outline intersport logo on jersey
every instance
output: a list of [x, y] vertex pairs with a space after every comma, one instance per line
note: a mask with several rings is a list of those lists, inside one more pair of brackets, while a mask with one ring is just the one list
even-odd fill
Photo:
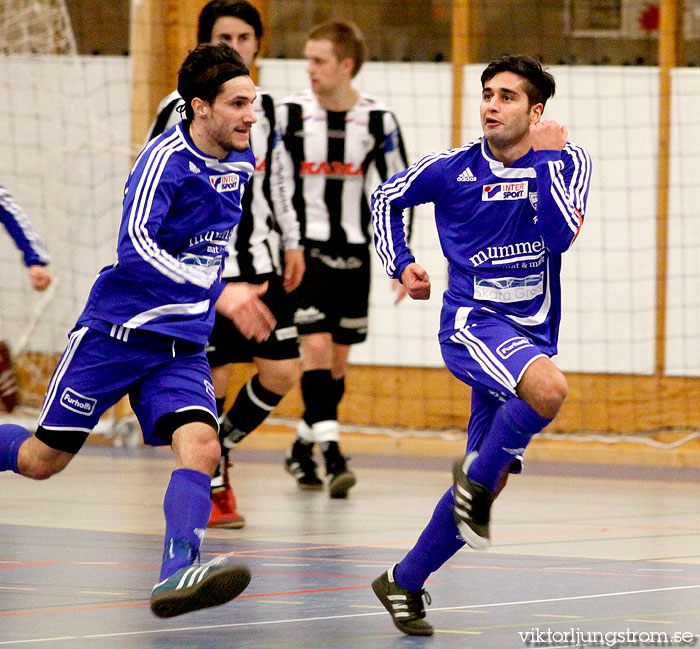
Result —
[[528, 181], [519, 181], [519, 182], [491, 184], [483, 186], [482, 193], [482, 201], [522, 200], [528, 197]]
[[224, 175], [212, 176], [209, 179], [212, 187], [219, 193], [234, 191], [238, 189], [240, 181], [238, 174], [233, 173], [225, 174]]

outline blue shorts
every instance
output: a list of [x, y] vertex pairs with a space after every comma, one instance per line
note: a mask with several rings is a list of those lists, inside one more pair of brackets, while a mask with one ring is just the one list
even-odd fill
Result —
[[71, 332], [68, 344], [50, 381], [40, 416], [37, 437], [52, 448], [76, 453], [105, 411], [127, 394], [141, 427], [145, 443], [156, 446], [170, 444], [173, 431], [191, 421], [203, 421], [218, 430], [214, 392], [209, 367], [203, 346], [149, 332], [134, 330], [129, 333], [128, 342], [87, 327], [78, 327]]
[[495, 318], [487, 308], [476, 309], [469, 307], [462, 307], [456, 310], [454, 329], [440, 332], [440, 342], [442, 355], [447, 367], [453, 375], [473, 388], [484, 390], [504, 401], [516, 395], [516, 387], [526, 369], [536, 358], [548, 356], [531, 340], [502, 320]]
[[477, 450], [490, 426], [497, 409], [506, 401], [517, 396], [516, 387], [527, 367], [539, 357], [549, 357], [538, 346], [520, 332], [494, 316], [487, 308], [460, 307], [455, 314], [454, 329], [442, 331], [440, 335], [441, 352], [446, 365], [452, 374], [472, 388], [471, 412], [468, 429], [467, 452]]

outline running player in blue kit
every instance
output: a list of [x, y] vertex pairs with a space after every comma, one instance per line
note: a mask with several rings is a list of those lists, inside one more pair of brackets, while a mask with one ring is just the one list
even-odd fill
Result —
[[168, 617], [227, 602], [237, 596], [251, 580], [248, 569], [225, 556], [194, 566], [210, 515], [210, 480], [220, 458], [216, 404], [205, 349], [216, 311], [232, 319], [246, 337], [264, 341], [275, 326], [274, 317], [260, 299], [266, 287], [221, 282], [225, 247], [241, 215], [241, 196], [254, 171], [254, 157], [248, 146], [256, 91], [242, 58], [226, 45], [202, 45], [189, 53], [178, 74], [178, 91], [185, 101], [185, 120], [151, 141], [138, 157], [126, 184], [116, 263], [101, 270], [51, 380], [34, 436], [20, 425], [0, 425], [0, 468], [35, 479], [46, 479], [65, 468], [83, 444], [102, 414], [127, 393], [148, 445], [172, 445], [176, 465], [165, 496], [165, 546], [159, 583], [152, 589], [151, 608], [157, 616]]
[[439, 502], [426, 529], [404, 559], [372, 582], [375, 593], [390, 613], [397, 628], [408, 635], [431, 635], [434, 629], [425, 619], [423, 601], [425, 580], [466, 544], [476, 549], [489, 545], [490, 507], [511, 473], [520, 472], [523, 453], [532, 437], [550, 423], [560, 409], [568, 390], [565, 377], [549, 358], [556, 354], [560, 314], [560, 257], [574, 242], [582, 224], [590, 182], [591, 161], [586, 150], [568, 141], [566, 127], [540, 119], [546, 102], [555, 92], [555, 81], [539, 62], [527, 56], [506, 56], [491, 62], [482, 74], [481, 122], [484, 136], [461, 147], [430, 154], [380, 186], [373, 194], [372, 211], [376, 249], [389, 276], [401, 279], [412, 299], [429, 299], [431, 286], [428, 273], [415, 260], [406, 244], [403, 210], [420, 204], [433, 203], [441, 247], [449, 263], [449, 283], [443, 299], [439, 337], [443, 358], [450, 372], [473, 388], [466, 457], [455, 462], [453, 484]]

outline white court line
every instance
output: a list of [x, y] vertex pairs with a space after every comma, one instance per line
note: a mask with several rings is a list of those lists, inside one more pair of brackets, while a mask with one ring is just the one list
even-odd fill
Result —
[[[9, 646], [21, 644], [67, 640], [108, 638], [112, 637], [143, 636], [158, 634], [233, 628], [286, 624], [301, 622], [321, 621], [365, 617], [383, 615], [387, 615], [386, 611], [374, 612], [275, 620], [181, 627], [177, 628], [166, 628], [143, 631], [134, 631], [36, 639], [0, 641], [0, 646]], [[525, 605], [557, 602], [582, 600], [683, 590], [700, 589], [700, 584], [692, 585], [596, 594], [532, 600], [526, 600], [485, 604], [431, 608], [432, 611], [478, 609]]]

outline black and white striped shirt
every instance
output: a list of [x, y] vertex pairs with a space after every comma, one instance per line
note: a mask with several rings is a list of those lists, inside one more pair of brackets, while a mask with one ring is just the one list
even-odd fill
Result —
[[[256, 161], [255, 174], [242, 199], [243, 217], [228, 245], [228, 253], [223, 272], [224, 278], [249, 277], [277, 271], [269, 241], [272, 229], [276, 221], [281, 233], [284, 250], [297, 249], [300, 245], [300, 227], [292, 203], [290, 189], [292, 185], [290, 160], [284, 151], [284, 143], [276, 126], [275, 109], [272, 97], [257, 87], [257, 96], [253, 105], [257, 120], [251, 131], [251, 145]], [[147, 137], [149, 141], [181, 120], [181, 114], [178, 109], [184, 102], [176, 90], [164, 98], [158, 108], [158, 114]]]
[[401, 134], [395, 117], [388, 108], [369, 95], [361, 93], [357, 103], [347, 112], [335, 112], [324, 110], [310, 89], [285, 99], [278, 107], [278, 122], [293, 168], [293, 206], [299, 218], [303, 242], [324, 242], [336, 247], [351, 244], [368, 244], [370, 240], [370, 214], [368, 195], [374, 187], [370, 187], [368, 172], [373, 167], [383, 182], [408, 166]]

